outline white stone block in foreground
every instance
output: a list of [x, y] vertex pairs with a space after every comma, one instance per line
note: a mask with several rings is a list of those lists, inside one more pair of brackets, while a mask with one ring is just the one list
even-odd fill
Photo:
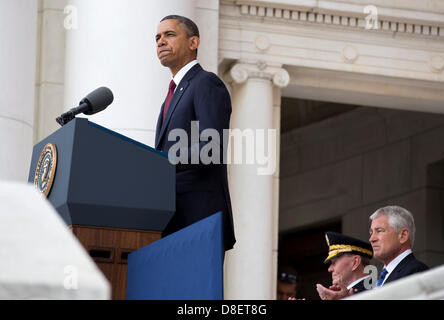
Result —
[[410, 300], [437, 299], [444, 300], [444, 266], [440, 266], [424, 272], [415, 274], [387, 284], [379, 288], [363, 292], [347, 299], [356, 300]]
[[57, 213], [46, 199], [45, 199], [30, 185], [0, 181], [0, 299], [110, 299], [110, 286], [107, 280]]

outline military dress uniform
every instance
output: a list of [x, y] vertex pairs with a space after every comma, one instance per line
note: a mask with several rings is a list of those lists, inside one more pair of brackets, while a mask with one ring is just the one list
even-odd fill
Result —
[[[358, 239], [338, 233], [334, 232], [326, 232], [325, 235], [327, 244], [329, 248], [328, 256], [323, 263], [328, 263], [334, 258], [338, 257], [344, 253], [355, 254], [360, 255], [369, 259], [373, 258], [373, 251], [372, 246], [368, 243]], [[366, 277], [365, 277], [351, 287], [353, 289], [353, 293], [358, 293], [366, 290], [364, 284]]]
[[364, 285], [365, 279], [368, 277], [366, 277], [360, 281], [356, 284], [351, 287], [353, 290], [353, 294], [361, 292], [367, 290]]

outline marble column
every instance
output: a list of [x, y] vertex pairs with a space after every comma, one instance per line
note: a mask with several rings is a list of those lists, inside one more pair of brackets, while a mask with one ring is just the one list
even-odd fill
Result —
[[[250, 131], [254, 132], [255, 143], [253, 150], [248, 145], [252, 141], [243, 143], [244, 158], [241, 164], [235, 163], [236, 152], [233, 146], [235, 143], [231, 140], [232, 155], [229, 170], [230, 191], [232, 202], [237, 242], [233, 250], [229, 251], [226, 256], [225, 271], [225, 299], [275, 299], [276, 286], [278, 202], [278, 170], [279, 155], [278, 151], [280, 122], [280, 88], [287, 86], [290, 79], [288, 72], [280, 66], [271, 66], [260, 62], [256, 64], [242, 63], [236, 64], [230, 69], [227, 80], [232, 82], [232, 98], [233, 110], [230, 129], [245, 132]], [[258, 157], [258, 151], [269, 156], [273, 155], [275, 163], [274, 170], [263, 170], [265, 166]], [[254, 163], [245, 163], [252, 151], [255, 155]], [[271, 140], [267, 140], [267, 133], [275, 130]], [[256, 143], [262, 133], [265, 143]]]
[[0, 41], [1, 45], [0, 54], [0, 85], [1, 89], [0, 98], [0, 139], [1, 143], [0, 154], [0, 180], [10, 180], [27, 181], [33, 144], [34, 110], [35, 98], [36, 62], [37, 15], [38, 11], [37, 0], [1, 0], [0, 5]]
[[39, 0], [39, 31], [37, 49], [37, 71], [35, 120], [34, 137], [34, 143], [39, 142], [60, 128], [60, 126], [54, 119], [64, 112], [64, 91], [65, 51], [65, 40], [66, 30], [63, 23], [70, 12], [64, 13], [68, 0], [46, 1]]
[[75, 13], [77, 25], [67, 31], [66, 38], [65, 108], [76, 106], [85, 95], [96, 88], [102, 86], [108, 86], [114, 93], [114, 102], [105, 111], [89, 117], [90, 120], [148, 145], [154, 146], [155, 129], [161, 105], [166, 96], [171, 75], [169, 70], [161, 65], [157, 58], [156, 51], [155, 36], [159, 22], [165, 16], [173, 14], [183, 15], [195, 19], [195, 0], [166, 0], [153, 2], [144, 0], [131, 0], [130, 4], [125, 0], [70, 0], [69, 5], [74, 9], [71, 14]]

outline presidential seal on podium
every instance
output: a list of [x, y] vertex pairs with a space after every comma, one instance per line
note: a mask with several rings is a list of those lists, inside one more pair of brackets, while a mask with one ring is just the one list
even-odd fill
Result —
[[34, 180], [34, 184], [38, 191], [42, 193], [46, 198], [51, 190], [52, 185], [54, 180], [57, 163], [57, 150], [55, 144], [47, 144], [42, 151], [38, 161], [35, 173]]

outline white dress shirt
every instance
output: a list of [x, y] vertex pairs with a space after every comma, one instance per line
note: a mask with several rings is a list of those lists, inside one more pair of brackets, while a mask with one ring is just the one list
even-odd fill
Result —
[[347, 286], [347, 290], [349, 290], [355, 285], [364, 279], [368, 278], [370, 276], [365, 276], [361, 278], [357, 280], [356, 280]]
[[384, 265], [384, 267], [387, 271], [388, 272], [384, 279], [383, 283], [381, 284], [381, 288], [382, 287], [390, 275], [400, 262], [407, 256], [412, 253], [412, 250], [411, 249], [407, 249], [390, 262], [388, 265]]
[[197, 64], [198, 64], [198, 61], [195, 59], [187, 64], [183, 67], [177, 73], [173, 78], [174, 83], [176, 84], [176, 91], [177, 87], [183, 78], [190, 69]]

